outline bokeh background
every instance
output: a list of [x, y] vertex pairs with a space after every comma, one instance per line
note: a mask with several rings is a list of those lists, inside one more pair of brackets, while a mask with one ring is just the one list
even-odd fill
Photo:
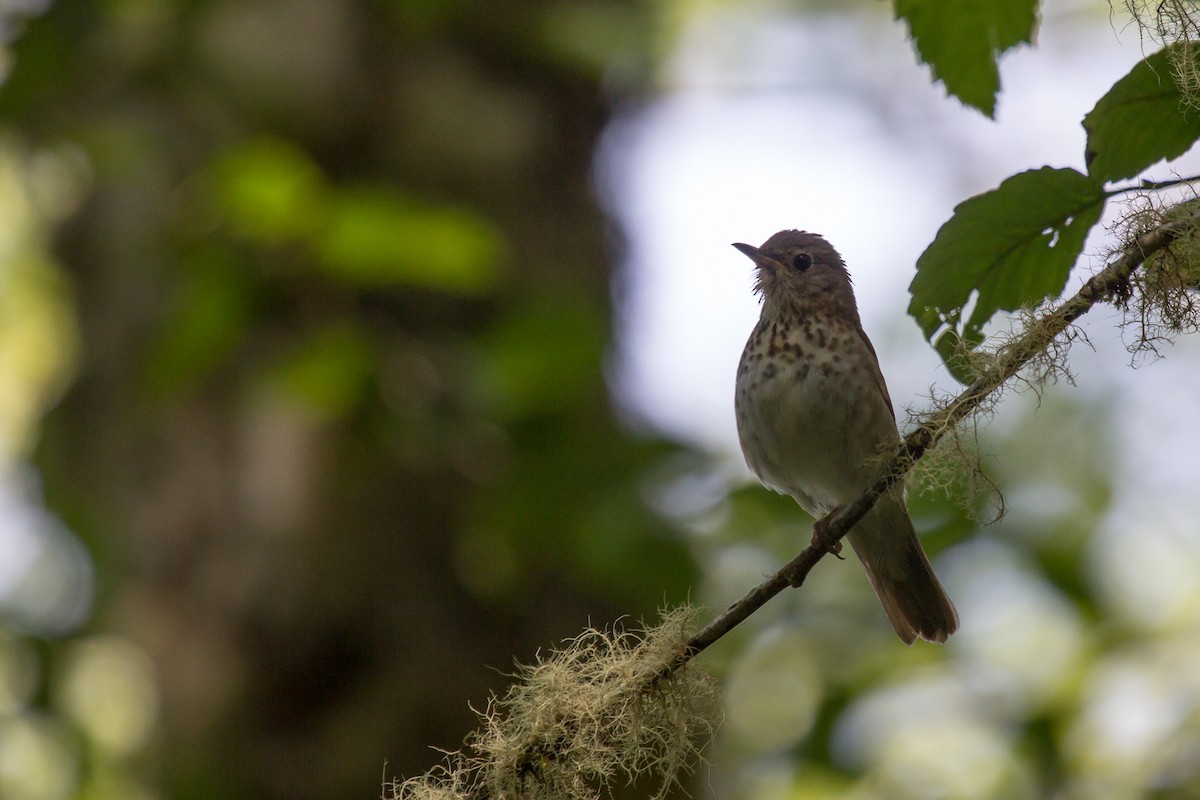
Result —
[[[915, 259], [957, 202], [1026, 167], [1083, 165], [1082, 115], [1154, 44], [1119, 4], [1049, 0], [1036, 44], [1005, 57], [995, 122], [943, 97], [885, 4], [639, 0], [12, 0], [0, 5], [0, 550], [0, 798], [378, 798], [387, 779], [424, 772], [459, 744], [514, 663], [588, 626], [642, 618], [686, 600], [720, 609], [795, 552], [808, 528], [798, 508], [750, 483], [733, 436], [732, 374], [756, 310], [747, 261], [728, 245], [794, 226], [823, 232], [845, 255], [898, 409], [955, 386], [904, 311]], [[779, 599], [704, 656], [726, 690], [726, 724], [686, 789], [695, 797], [973, 800], [1179, 798], [1200, 796], [1200, 415], [1200, 350], [1194, 340], [1131, 356], [1118, 311], [1095, 311], [1070, 359], [1076, 382], [1010, 395], [977, 433], [985, 465], [1004, 493], [1009, 514], [994, 525], [995, 497], [912, 490], [913, 515], [964, 620], [951, 645], [906, 648], [893, 638], [856, 563], [823, 563], [803, 590]], [[1099, 262], [1109, 235], [1100, 231], [1072, 284]]]

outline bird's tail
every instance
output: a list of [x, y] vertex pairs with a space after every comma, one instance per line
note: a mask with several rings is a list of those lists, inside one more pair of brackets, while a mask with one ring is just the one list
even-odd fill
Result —
[[850, 532], [848, 536], [895, 632], [906, 644], [911, 644], [919, 637], [932, 642], [943, 643], [958, 629], [958, 616], [953, 604], [937, 578], [928, 559], [921, 546], [902, 500], [886, 497]]

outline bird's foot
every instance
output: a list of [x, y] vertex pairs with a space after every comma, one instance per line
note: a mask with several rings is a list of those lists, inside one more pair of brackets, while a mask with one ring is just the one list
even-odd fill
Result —
[[813, 546], [833, 555], [840, 560], [845, 560], [841, 554], [842, 546], [841, 540], [830, 537], [827, 531], [829, 520], [840, 511], [840, 507], [835, 507], [826, 516], [814, 522], [812, 540]]

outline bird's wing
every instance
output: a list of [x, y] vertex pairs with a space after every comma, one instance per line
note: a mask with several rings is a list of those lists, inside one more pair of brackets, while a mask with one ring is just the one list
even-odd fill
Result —
[[885, 403], [894, 420], [895, 413], [885, 381], [879, 365], [878, 358], [874, 348], [871, 342], [862, 327], [860, 322], [855, 325], [855, 331], [862, 341], [871, 357], [870, 361], [875, 382]]

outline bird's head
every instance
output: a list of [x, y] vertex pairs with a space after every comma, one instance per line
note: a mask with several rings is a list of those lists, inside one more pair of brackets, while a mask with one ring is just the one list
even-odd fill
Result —
[[781, 311], [792, 309], [805, 315], [823, 310], [832, 313], [845, 313], [857, 320], [857, 312], [850, 277], [841, 256], [824, 238], [816, 234], [794, 230], [785, 230], [774, 234], [760, 247], [739, 243], [732, 245], [753, 260], [757, 268], [755, 291], [764, 297], [764, 309], [772, 307]]

